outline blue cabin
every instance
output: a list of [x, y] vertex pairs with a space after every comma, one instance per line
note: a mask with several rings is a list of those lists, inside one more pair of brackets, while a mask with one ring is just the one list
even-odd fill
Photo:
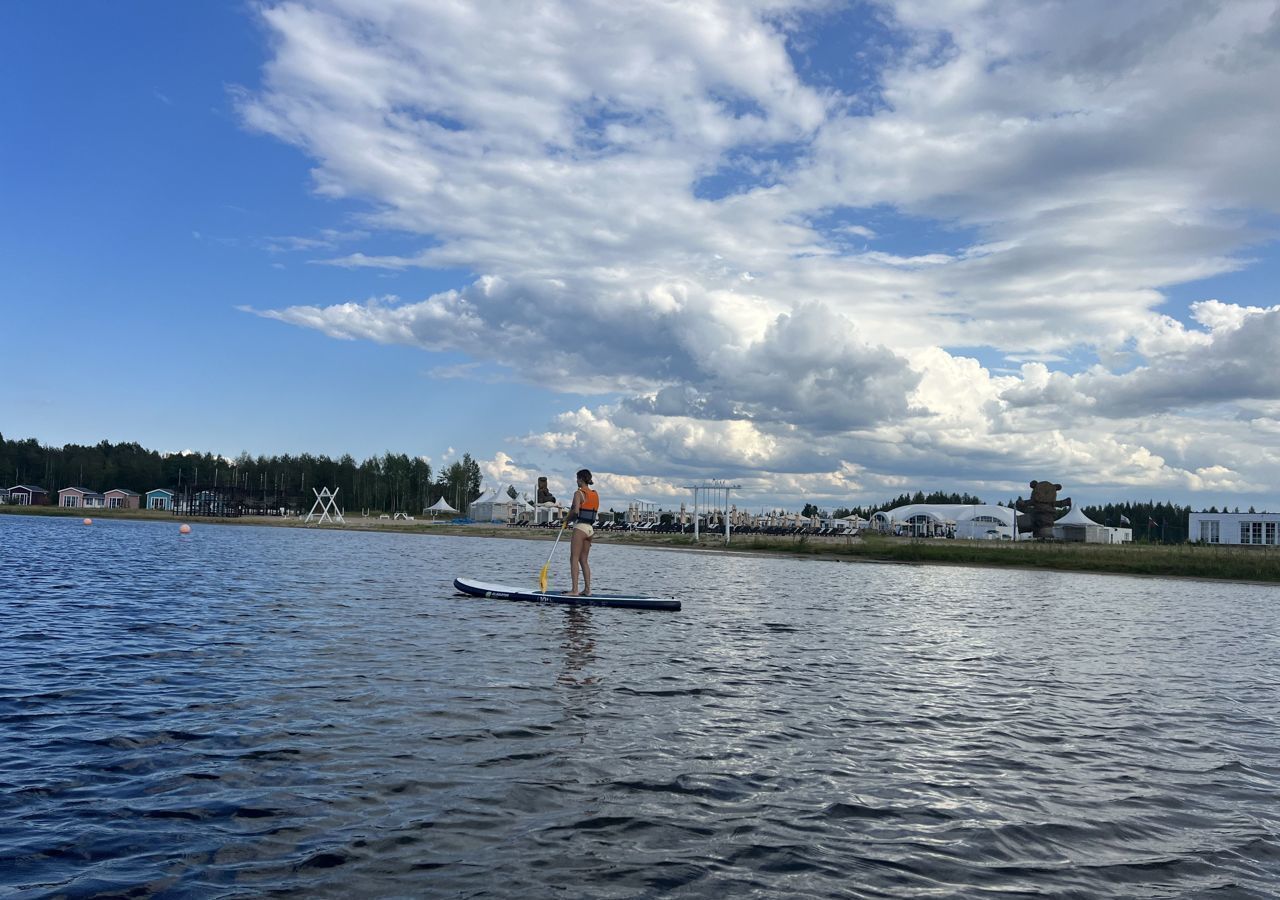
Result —
[[157, 489], [146, 492], [146, 509], [155, 510], [169, 511], [173, 509], [174, 501], [174, 492], [166, 489]]

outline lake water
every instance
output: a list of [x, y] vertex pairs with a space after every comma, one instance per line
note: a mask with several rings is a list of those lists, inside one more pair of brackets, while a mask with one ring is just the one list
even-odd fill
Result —
[[[481, 896], [494, 897], [966, 897], [981, 896], [1270, 898], [1280, 894], [1280, 591], [1273, 587], [1067, 574], [739, 557], [597, 545], [593, 555], [597, 592], [643, 590], [684, 599], [682, 613], [556, 608], [454, 596], [455, 574], [532, 586], [551, 546], [544, 542], [214, 525], [122, 522], [0, 516], [0, 894], [21, 897]], [[560, 546], [551, 582], [566, 582], [567, 550]]]

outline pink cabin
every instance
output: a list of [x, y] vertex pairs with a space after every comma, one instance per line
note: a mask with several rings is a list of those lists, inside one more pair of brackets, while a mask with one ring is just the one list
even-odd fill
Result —
[[118, 509], [139, 509], [141, 505], [141, 494], [129, 490], [116, 488], [105, 492], [104, 496], [107, 508]]
[[105, 498], [103, 494], [81, 487], [69, 487], [58, 490], [58, 506], [66, 508], [105, 508]]

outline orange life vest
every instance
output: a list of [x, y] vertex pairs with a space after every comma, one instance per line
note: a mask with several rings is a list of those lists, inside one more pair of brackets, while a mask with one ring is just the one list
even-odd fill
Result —
[[583, 495], [578, 508], [577, 521], [587, 523], [594, 523], [597, 517], [599, 506], [599, 494], [589, 487], [581, 487], [577, 489]]

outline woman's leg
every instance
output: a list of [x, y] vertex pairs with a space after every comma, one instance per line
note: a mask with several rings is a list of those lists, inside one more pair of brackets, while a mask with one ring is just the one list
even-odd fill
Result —
[[583, 539], [579, 557], [583, 578], [583, 594], [588, 596], [591, 592], [591, 571], [588, 562], [589, 555], [592, 544], [592, 536], [582, 535]]
[[570, 596], [579, 596], [579, 569], [585, 535], [574, 527], [571, 539], [571, 558], [570, 562], [571, 580], [571, 587]]

